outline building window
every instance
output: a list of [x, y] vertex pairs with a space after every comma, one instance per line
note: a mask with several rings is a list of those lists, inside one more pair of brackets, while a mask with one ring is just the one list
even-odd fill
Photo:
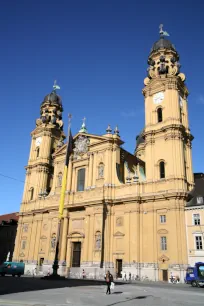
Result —
[[166, 215], [160, 215], [160, 223], [166, 223]]
[[23, 240], [22, 243], [21, 248], [23, 251], [26, 247], [26, 240]]
[[80, 169], [78, 170], [77, 185], [77, 191], [84, 191], [85, 179], [85, 168]]
[[158, 108], [157, 111], [157, 118], [158, 122], [162, 122], [163, 121], [162, 114], [162, 108]]
[[57, 186], [60, 187], [62, 186], [62, 174], [61, 171], [58, 175], [58, 182]]
[[197, 197], [197, 204], [204, 204], [204, 200], [203, 197], [199, 197], [201, 196]]
[[167, 250], [167, 238], [165, 237], [161, 237], [161, 250], [164, 250], [162, 251]]
[[196, 250], [202, 250], [203, 249], [202, 236], [195, 236], [196, 248]]
[[200, 225], [200, 214], [193, 214], [193, 225]]
[[38, 146], [36, 149], [36, 156], [38, 159], [39, 155], [40, 149]]
[[165, 165], [164, 161], [161, 161], [159, 164], [160, 178], [161, 179], [165, 178]]
[[32, 186], [30, 189], [30, 200], [33, 200], [34, 192], [34, 188]]

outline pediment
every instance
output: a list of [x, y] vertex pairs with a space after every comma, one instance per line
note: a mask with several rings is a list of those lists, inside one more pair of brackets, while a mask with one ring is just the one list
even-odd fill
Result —
[[74, 231], [70, 233], [67, 237], [70, 238], [85, 238], [85, 236], [82, 232]]
[[159, 234], [168, 234], [168, 231], [165, 229], [161, 229], [156, 232]]
[[42, 239], [46, 239], [48, 238], [44, 235], [43, 235], [39, 238]]
[[[110, 142], [112, 140], [113, 142], [113, 138], [111, 138], [105, 135], [100, 135], [84, 133], [78, 133], [72, 138], [75, 140], [80, 136], [85, 136], [89, 138], [90, 142], [89, 147], [93, 145], [100, 144], [106, 142]], [[124, 143], [121, 139], [120, 141], [122, 145]]]
[[117, 231], [114, 235], [114, 237], [121, 237], [125, 236], [125, 234], [119, 231]]
[[165, 262], [163, 261], [169, 261], [169, 258], [165, 255], [163, 254], [160, 258], [159, 256], [159, 261]]
[[66, 154], [67, 143], [65, 144], [60, 148], [53, 154], [54, 157]]
[[[87, 137], [89, 139], [88, 150], [93, 146], [94, 147], [98, 145], [99, 145], [110, 142], [110, 141], [114, 141], [114, 139], [106, 136], [106, 135], [101, 136], [99, 135], [84, 133], [77, 133], [73, 138], [75, 142], [76, 140], [82, 136], [83, 138], [84, 136]], [[59, 157], [57, 156], [65, 155], [66, 153], [67, 143], [66, 143], [53, 154], [54, 157]], [[120, 141], [120, 145], [122, 145], [124, 143], [121, 139]]]

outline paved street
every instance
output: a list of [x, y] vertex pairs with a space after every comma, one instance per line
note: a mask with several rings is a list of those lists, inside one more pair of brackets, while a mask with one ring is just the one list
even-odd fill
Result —
[[131, 284], [125, 284], [117, 283], [112, 295], [105, 295], [105, 286], [103, 282], [98, 282], [78, 280], [53, 281], [28, 278], [24, 278], [0, 277], [0, 305], [10, 306], [14, 305], [29, 306], [27, 305], [38, 306], [49, 306], [82, 305], [111, 306], [115, 305], [124, 306], [134, 305], [153, 306], [183, 305], [187, 306], [198, 305], [203, 306], [204, 302], [204, 288], [193, 288], [187, 285], [179, 284], [178, 285], [158, 283], [145, 283], [143, 282]]

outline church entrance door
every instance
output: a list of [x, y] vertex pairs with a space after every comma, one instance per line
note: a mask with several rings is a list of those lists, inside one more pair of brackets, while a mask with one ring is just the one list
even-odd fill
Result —
[[122, 259], [117, 259], [116, 262], [116, 268], [117, 278], [122, 278]]
[[81, 253], [81, 242], [73, 242], [73, 246], [72, 259], [72, 267], [80, 267]]
[[168, 281], [168, 270], [162, 270], [163, 277], [163, 281]]

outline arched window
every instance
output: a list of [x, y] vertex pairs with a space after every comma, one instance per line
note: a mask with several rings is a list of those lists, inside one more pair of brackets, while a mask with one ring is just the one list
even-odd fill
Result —
[[160, 178], [161, 179], [165, 178], [165, 165], [164, 161], [161, 161], [159, 164]]
[[104, 178], [104, 164], [102, 163], [100, 163], [98, 169], [98, 176], [99, 180], [100, 178]]
[[58, 182], [57, 186], [60, 187], [62, 186], [62, 174], [61, 171], [58, 175]]
[[77, 191], [84, 191], [85, 181], [85, 168], [80, 169], [78, 170], [77, 185]]
[[157, 111], [157, 118], [158, 122], [162, 122], [163, 120], [162, 112], [162, 108], [158, 108]]
[[30, 200], [33, 200], [34, 192], [34, 188], [32, 186], [29, 191], [30, 191]]
[[38, 159], [39, 155], [40, 149], [38, 146], [36, 149], [36, 156]]

